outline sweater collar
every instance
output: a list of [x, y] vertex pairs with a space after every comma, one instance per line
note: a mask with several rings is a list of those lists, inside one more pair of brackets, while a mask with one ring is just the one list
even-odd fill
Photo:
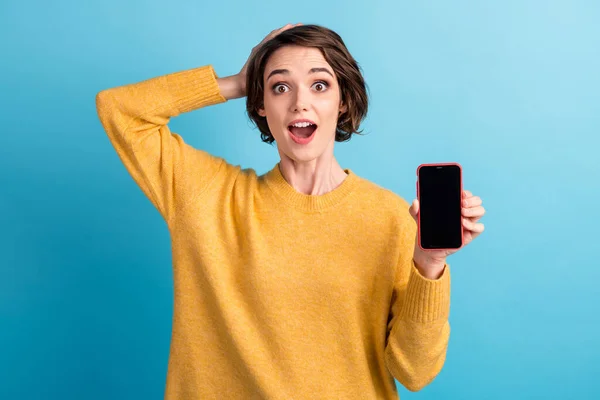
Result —
[[344, 169], [347, 175], [340, 185], [331, 191], [321, 195], [309, 195], [299, 192], [290, 185], [285, 179], [280, 170], [280, 163], [277, 163], [273, 168], [264, 175], [265, 182], [279, 197], [289, 205], [297, 209], [310, 212], [321, 211], [337, 204], [349, 195], [355, 190], [360, 179], [354, 172], [349, 169]]

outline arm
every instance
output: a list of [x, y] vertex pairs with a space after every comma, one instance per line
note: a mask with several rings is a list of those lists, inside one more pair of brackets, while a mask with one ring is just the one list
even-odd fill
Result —
[[248, 65], [257, 48], [281, 32], [293, 26], [289, 24], [270, 33], [252, 50], [251, 55], [238, 74], [219, 79], [210, 65], [187, 70], [153, 78], [136, 83], [104, 90], [96, 94], [96, 107], [99, 118], [111, 142], [131, 176], [168, 223], [175, 213], [175, 194], [182, 195], [187, 190], [197, 197], [212, 181], [220, 171], [227, 170], [235, 174], [239, 169], [230, 165], [222, 159], [188, 146], [178, 134], [172, 133], [167, 125], [171, 118], [196, 109], [246, 96], [246, 78]]
[[212, 67], [209, 65], [153, 78], [136, 83], [104, 90], [96, 95], [97, 113], [110, 141], [127, 170], [138, 185], [168, 222], [174, 213], [174, 197], [184, 186], [179, 186], [190, 174], [189, 168], [194, 167], [194, 189], [203, 190], [217, 173], [224, 163], [222, 159], [188, 146], [179, 135], [170, 131], [168, 124], [171, 118], [196, 109], [223, 102], [241, 92], [235, 86], [237, 79], [230, 77], [219, 80]]
[[441, 276], [437, 279], [428, 279], [420, 273], [412, 258], [417, 226], [415, 222], [407, 212], [401, 235], [402, 249], [397, 267], [391, 306], [391, 312], [388, 325], [385, 355], [387, 366], [394, 377], [409, 390], [418, 391], [430, 383], [440, 372], [444, 364], [449, 340], [450, 328], [448, 320], [450, 303], [450, 268], [446, 265]]
[[245, 76], [238, 74], [222, 78], [217, 78], [217, 83], [219, 87], [221, 93], [227, 100], [245, 97], [246, 93], [245, 88]]

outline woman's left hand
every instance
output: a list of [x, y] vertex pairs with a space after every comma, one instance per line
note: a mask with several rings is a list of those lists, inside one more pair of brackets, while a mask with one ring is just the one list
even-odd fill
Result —
[[[483, 223], [477, 222], [485, 215], [485, 210], [482, 205], [482, 201], [480, 197], [474, 196], [468, 191], [463, 191], [462, 218], [463, 235], [464, 243], [461, 248], [467, 245], [484, 231], [484, 227]], [[460, 249], [440, 250], [424, 250], [419, 247], [417, 237], [415, 241], [414, 255], [413, 258], [417, 267], [423, 275], [429, 278], [436, 279], [442, 274], [446, 262], [446, 258]], [[419, 204], [418, 199], [414, 199], [409, 211], [414, 220], [418, 222]]]

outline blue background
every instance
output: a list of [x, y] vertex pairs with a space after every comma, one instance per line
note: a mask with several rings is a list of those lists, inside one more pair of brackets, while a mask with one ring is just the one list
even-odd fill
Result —
[[[317, 23], [338, 31], [363, 69], [371, 97], [371, 111], [363, 126], [368, 135], [335, 145], [340, 164], [412, 201], [415, 196], [415, 171], [419, 163], [453, 161], [463, 164], [465, 188], [482, 197], [486, 210], [484, 235], [449, 259], [453, 272], [450, 344], [446, 364], [436, 380], [417, 394], [400, 387], [401, 399], [591, 399], [599, 396], [600, 334], [598, 236], [600, 185], [600, 3], [596, 1], [469, 1], [435, 2], [379, 1], [351, 4], [345, 1], [263, 2], [122, 1], [110, 0], [85, 4], [81, 1], [19, 2], [13, 0], [0, 5], [0, 208], [0, 399], [160, 399], [164, 392], [172, 316], [172, 286], [170, 240], [166, 224], [128, 174], [107, 139], [95, 112], [95, 96], [100, 90], [210, 63], [221, 77], [239, 72], [252, 47], [272, 30], [288, 23]], [[169, 126], [190, 144], [262, 173], [278, 162], [277, 149], [261, 142], [244, 111], [244, 100], [240, 99], [175, 117]]]

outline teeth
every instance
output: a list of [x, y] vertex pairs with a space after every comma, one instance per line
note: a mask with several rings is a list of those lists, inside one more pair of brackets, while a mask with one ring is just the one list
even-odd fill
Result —
[[298, 122], [300, 123], [296, 123], [291, 126], [300, 127], [307, 127], [313, 125], [313, 124], [306, 122]]

